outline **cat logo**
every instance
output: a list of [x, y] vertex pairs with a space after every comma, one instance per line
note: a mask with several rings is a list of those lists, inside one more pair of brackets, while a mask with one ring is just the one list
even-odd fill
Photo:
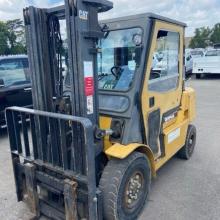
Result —
[[83, 20], [88, 20], [88, 12], [87, 11], [79, 10], [79, 18]]
[[170, 121], [176, 117], [177, 116], [177, 112], [173, 113], [173, 114], [168, 116], [164, 118], [164, 122], [166, 122]]

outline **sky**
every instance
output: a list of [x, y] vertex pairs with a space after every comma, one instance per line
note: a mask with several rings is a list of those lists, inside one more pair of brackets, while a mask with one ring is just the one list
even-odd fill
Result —
[[[220, 22], [220, 0], [160, 0], [112, 0], [114, 4], [114, 8], [109, 12], [105, 13], [100, 17], [106, 18], [110, 18], [141, 13], [148, 12], [152, 12], [171, 18], [187, 23], [188, 26], [186, 32], [186, 36], [193, 36], [195, 28], [206, 26], [210, 26], [212, 27], [215, 23]], [[39, 7], [49, 7], [61, 4], [63, 3], [63, 0], [0, 0], [0, 20], [5, 20], [17, 18], [22, 18], [22, 9], [27, 6], [32, 5]]]

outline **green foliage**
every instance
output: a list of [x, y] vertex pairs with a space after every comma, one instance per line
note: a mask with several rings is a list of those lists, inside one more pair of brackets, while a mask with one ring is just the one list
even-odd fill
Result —
[[189, 48], [204, 48], [208, 46], [210, 41], [210, 35], [212, 32], [212, 30], [208, 27], [200, 27], [202, 28], [197, 28], [195, 31], [195, 35], [192, 39], [189, 46], [191, 47]]
[[210, 37], [210, 40], [213, 44], [220, 43], [220, 23], [217, 23], [214, 27], [212, 33]]
[[7, 27], [5, 23], [0, 21], [0, 55], [8, 54], [9, 50], [8, 39], [8, 34]]
[[208, 27], [204, 27], [198, 28], [195, 30], [195, 35], [192, 39], [189, 46], [191, 47], [189, 48], [205, 48], [205, 47], [220, 43], [220, 23], [217, 23], [212, 29]]
[[26, 53], [25, 36], [24, 32], [24, 28], [23, 21], [19, 19], [14, 19], [16, 20], [10, 20], [6, 22], [1, 22], [0, 20], [0, 55], [17, 54], [19, 54]]

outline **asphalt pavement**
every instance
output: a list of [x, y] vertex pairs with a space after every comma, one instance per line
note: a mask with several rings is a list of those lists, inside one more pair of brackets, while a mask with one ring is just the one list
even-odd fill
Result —
[[[220, 77], [209, 77], [201, 80], [194, 79], [187, 83], [191, 85], [196, 89], [197, 97], [197, 118], [195, 122], [198, 134], [195, 152], [191, 160], [187, 161], [181, 160], [175, 157], [159, 170], [157, 177], [152, 183], [150, 197], [142, 214], [140, 220], [220, 220]], [[13, 175], [11, 163], [10, 154], [6, 132], [0, 131], [0, 220], [27, 220], [32, 217], [26, 206], [22, 203], [17, 203], [16, 199]]]

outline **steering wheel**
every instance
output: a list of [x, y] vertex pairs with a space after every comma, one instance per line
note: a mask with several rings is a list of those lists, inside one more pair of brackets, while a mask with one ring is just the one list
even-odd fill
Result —
[[112, 76], [113, 75], [116, 79], [117, 80], [118, 80], [123, 70], [120, 66], [113, 66], [111, 69]]
[[160, 72], [155, 71], [151, 71], [150, 78], [150, 80], [156, 79], [161, 77], [161, 76]]

